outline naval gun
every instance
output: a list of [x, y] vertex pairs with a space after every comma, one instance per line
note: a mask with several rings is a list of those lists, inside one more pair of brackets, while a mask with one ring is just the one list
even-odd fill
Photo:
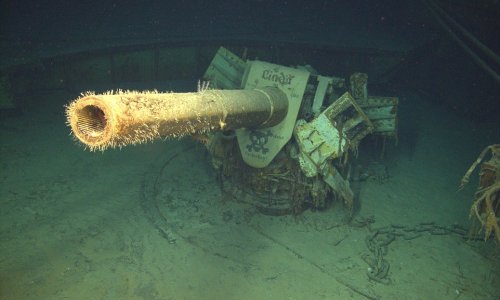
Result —
[[212, 158], [212, 164], [217, 171], [219, 182], [223, 191], [253, 204], [263, 213], [272, 215], [297, 214], [307, 208], [320, 209], [325, 208], [336, 199], [341, 200], [351, 211], [354, 205], [354, 194], [349, 184], [349, 153], [357, 153], [359, 142], [369, 134], [384, 138], [396, 136], [397, 123], [396, 118], [398, 98], [392, 97], [370, 97], [367, 92], [367, 74], [356, 73], [351, 76], [348, 84], [344, 78], [321, 76], [310, 66], [287, 67], [257, 60], [244, 60], [221, 46], [203, 76], [204, 84], [199, 83], [197, 92], [187, 93], [161, 93], [157, 91], [119, 91], [100, 94], [86, 93], [66, 106], [67, 121], [75, 138], [92, 150], [101, 150], [147, 142], [157, 139], [191, 136], [204, 143]]

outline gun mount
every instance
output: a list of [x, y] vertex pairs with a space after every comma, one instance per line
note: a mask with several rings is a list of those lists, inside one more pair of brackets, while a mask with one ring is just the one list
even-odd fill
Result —
[[212, 85], [213, 89], [199, 88], [195, 93], [170, 93], [125, 91], [111, 92], [99, 95], [88, 93], [68, 105], [65, 111], [74, 136], [92, 150], [104, 150], [111, 147], [119, 147], [151, 141], [158, 138], [175, 137], [190, 135], [204, 143], [212, 158], [212, 163], [217, 172], [223, 190], [238, 199], [250, 195], [251, 199], [244, 199], [248, 203], [253, 203], [263, 213], [275, 215], [298, 213], [308, 207], [316, 209], [324, 208], [335, 199], [341, 199], [350, 210], [354, 205], [354, 195], [349, 184], [350, 171], [349, 152], [356, 153], [360, 141], [369, 134], [379, 137], [385, 142], [386, 137], [396, 138], [397, 124], [396, 119], [398, 99], [394, 97], [372, 97], [368, 95], [366, 74], [354, 73], [347, 84], [343, 78], [320, 76], [311, 66], [288, 67], [260, 61], [245, 61], [224, 48], [220, 48], [203, 77]]

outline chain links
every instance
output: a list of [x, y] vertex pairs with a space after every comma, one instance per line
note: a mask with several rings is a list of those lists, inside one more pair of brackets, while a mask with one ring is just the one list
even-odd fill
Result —
[[388, 275], [390, 268], [390, 263], [384, 258], [388, 253], [388, 246], [397, 239], [404, 240], [412, 240], [421, 237], [425, 234], [436, 235], [449, 235], [456, 234], [463, 238], [470, 238], [466, 229], [458, 225], [445, 226], [439, 225], [434, 222], [423, 222], [411, 227], [406, 225], [394, 224], [379, 228], [371, 228], [371, 225], [375, 222], [373, 218], [358, 220], [353, 220], [352, 225], [356, 227], [367, 227], [370, 233], [365, 239], [365, 243], [369, 252], [362, 255], [362, 259], [368, 264], [367, 276], [372, 281], [384, 284], [390, 284], [391, 280]]

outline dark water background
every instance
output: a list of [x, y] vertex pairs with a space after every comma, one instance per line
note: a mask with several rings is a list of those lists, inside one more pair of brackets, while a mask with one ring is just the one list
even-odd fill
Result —
[[[313, 55], [294, 62], [293, 56], [286, 59], [292, 64], [309, 63], [323, 75], [347, 77], [353, 72], [362, 71], [367, 60], [342, 62], [352, 52], [410, 53], [395, 67], [380, 65], [376, 74], [386, 74], [383, 78], [369, 74], [369, 94], [399, 97], [399, 145], [390, 149], [382, 163], [388, 167], [392, 178], [383, 185], [371, 182], [362, 187], [360, 218], [374, 217], [378, 226], [393, 224], [409, 225], [429, 221], [444, 225], [469, 226], [468, 212], [477, 182], [477, 173], [465, 191], [456, 192], [461, 176], [485, 146], [500, 142], [500, 85], [471, 59], [437, 22], [428, 9], [428, 1], [355, 1], [134, 1], [2, 1], [0, 5], [0, 73], [12, 74], [10, 83], [17, 107], [0, 111], [0, 299], [416, 299], [499, 299], [498, 253], [493, 242], [466, 242], [456, 237], [429, 237], [392, 243], [389, 254], [391, 285], [370, 282], [366, 276], [366, 264], [361, 260], [367, 231], [343, 225], [330, 230], [316, 230], [334, 225], [342, 208], [337, 206], [324, 213], [307, 212], [301, 217], [266, 218], [258, 215], [249, 220], [244, 209], [221, 203], [204, 149], [186, 141], [164, 141], [100, 153], [90, 153], [71, 140], [65, 121], [63, 105], [94, 85], [100, 89], [135, 88], [184, 91], [194, 91], [202, 73], [191, 73], [177, 81], [93, 83], [66, 84], [66, 77], [54, 74], [51, 63], [61, 57], [78, 60], [76, 53], [93, 53], [109, 49], [171, 43], [222, 46], [226, 43], [303, 46], [342, 50], [343, 56]], [[435, 1], [496, 54], [500, 50], [498, 1]], [[172, 219], [173, 232], [180, 233], [177, 243], [165, 238], [152, 225], [145, 204], [154, 197], [172, 198], [179, 210], [162, 207]], [[164, 176], [161, 191], [153, 195], [144, 190], [152, 175], [174, 155], [180, 156]], [[187, 199], [195, 199], [201, 209], [215, 209], [197, 219], [182, 219]], [[499, 64], [466, 42], [497, 73]], [[359, 154], [368, 160], [372, 157], [366, 151]], [[184, 152], [186, 145], [196, 150]]]

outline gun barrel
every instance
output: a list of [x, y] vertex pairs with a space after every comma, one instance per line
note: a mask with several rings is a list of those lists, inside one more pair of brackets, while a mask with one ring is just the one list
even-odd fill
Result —
[[75, 137], [92, 150], [104, 150], [111, 147], [121, 147], [133, 144], [143, 143], [160, 138], [177, 137], [214, 131], [244, 128], [270, 127], [279, 124], [286, 116], [288, 108], [288, 99], [284, 92], [274, 86], [260, 89], [250, 90], [207, 90], [194, 93], [167, 93], [122, 91], [97, 95], [93, 94], [87, 94], [69, 104], [66, 108], [67, 121]]

